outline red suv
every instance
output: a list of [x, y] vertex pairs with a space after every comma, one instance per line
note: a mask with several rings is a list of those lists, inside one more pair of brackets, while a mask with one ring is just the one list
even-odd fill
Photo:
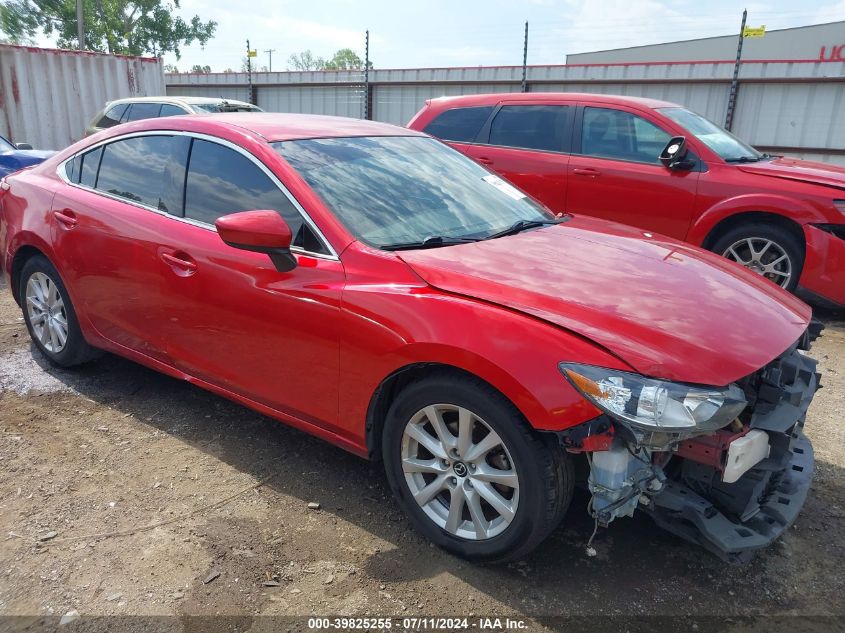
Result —
[[431, 99], [407, 126], [439, 138], [492, 169], [556, 212], [580, 213], [625, 223], [680, 239], [721, 254], [761, 274], [781, 286], [803, 296], [845, 306], [845, 167], [764, 155], [701, 116], [675, 104], [649, 99], [577, 93], [516, 93]]
[[577, 481], [594, 494], [589, 510], [602, 525], [642, 509], [659, 525], [728, 559], [741, 560], [778, 537], [795, 519], [807, 496], [813, 472], [813, 449], [801, 430], [818, 382], [814, 361], [804, 353], [815, 333], [808, 307], [796, 297], [722, 258], [678, 241], [589, 217], [557, 217], [498, 176], [431, 137], [402, 128], [352, 119], [276, 114], [225, 114], [151, 119], [117, 126], [81, 141], [36, 167], [0, 179], [0, 260], [37, 350], [58, 366], [80, 365], [104, 349], [222, 395], [362, 455], [382, 460], [397, 500], [420, 531], [441, 546], [466, 557], [497, 560], [521, 557], [560, 524]]

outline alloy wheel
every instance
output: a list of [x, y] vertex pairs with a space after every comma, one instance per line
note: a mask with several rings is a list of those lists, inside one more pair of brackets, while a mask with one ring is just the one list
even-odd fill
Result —
[[739, 263], [782, 287], [787, 287], [792, 277], [792, 262], [784, 248], [775, 241], [760, 237], [751, 237], [738, 240], [730, 246], [723, 252], [723, 256]]
[[402, 466], [406, 482], [413, 498], [431, 520], [452, 535], [469, 540], [485, 540], [501, 534], [515, 518], [519, 500], [519, 476], [509, 452], [502, 439], [485, 421], [468, 409], [450, 404], [434, 404], [423, 408], [411, 417], [404, 430], [401, 447]]
[[48, 276], [41, 272], [36, 272], [30, 276], [27, 282], [25, 299], [27, 314], [35, 337], [46, 350], [55, 354], [59, 353], [66, 347], [68, 336], [68, 325], [66, 309], [60, 292], [54, 281]]

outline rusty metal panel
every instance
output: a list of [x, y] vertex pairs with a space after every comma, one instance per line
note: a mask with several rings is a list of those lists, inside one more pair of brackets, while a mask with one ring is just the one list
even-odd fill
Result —
[[0, 134], [16, 142], [27, 142], [40, 149], [61, 149], [81, 138], [88, 122], [107, 101], [125, 97], [163, 95], [165, 91], [163, 70], [159, 59], [117, 56], [66, 50], [0, 45]]

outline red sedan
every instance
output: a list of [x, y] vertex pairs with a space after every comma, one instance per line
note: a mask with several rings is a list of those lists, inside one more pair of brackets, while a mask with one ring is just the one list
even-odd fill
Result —
[[[411, 129], [422, 130], [444, 140], [463, 153], [483, 163], [556, 212], [582, 213], [655, 231], [706, 248], [742, 264], [787, 289], [822, 302], [845, 307], [845, 167], [762, 154], [703, 117], [675, 104], [649, 99], [592, 94], [560, 93], [515, 93], [431, 99], [408, 125]], [[665, 155], [662, 150], [673, 147], [674, 151]]]
[[0, 261], [37, 349], [58, 366], [80, 365], [105, 349], [246, 405], [365, 457], [382, 459], [395, 496], [418, 530], [449, 551], [475, 559], [498, 560], [521, 557], [545, 538], [563, 518], [577, 482], [593, 494], [590, 510], [600, 525], [642, 509], [663, 527], [730, 560], [743, 560], [792, 524], [806, 497], [813, 471], [813, 450], [801, 431], [817, 382], [814, 362], [805, 353], [815, 332], [807, 306], [773, 284], [715, 255], [677, 241], [588, 217], [557, 216], [470, 159], [423, 134], [372, 122], [302, 115], [227, 114], [138, 121], [93, 135], [35, 167], [0, 180]]

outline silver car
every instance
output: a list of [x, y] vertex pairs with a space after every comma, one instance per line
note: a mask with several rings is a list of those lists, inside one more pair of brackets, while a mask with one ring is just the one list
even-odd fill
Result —
[[242, 112], [263, 112], [260, 108], [246, 102], [231, 99], [198, 97], [161, 96], [163, 97], [141, 97], [120, 99], [108, 102], [92, 119], [85, 131], [86, 136], [121, 123], [143, 119], [199, 113]]

